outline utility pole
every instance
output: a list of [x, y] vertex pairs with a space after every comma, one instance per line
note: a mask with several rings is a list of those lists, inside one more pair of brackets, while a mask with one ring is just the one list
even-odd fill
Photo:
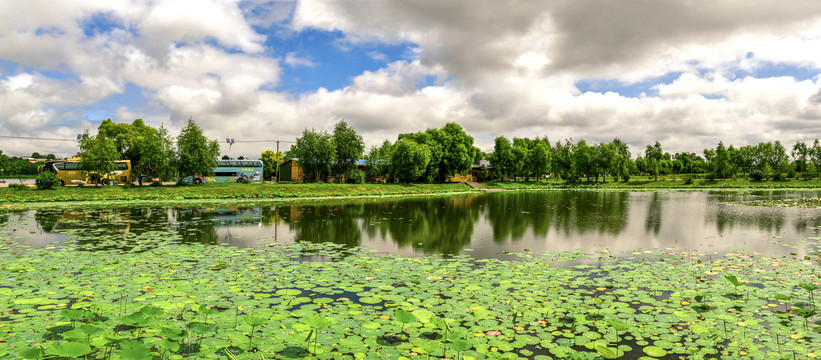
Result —
[[275, 179], [277, 184], [279, 181], [279, 174], [280, 160], [279, 145], [280, 141], [276, 141], [276, 152], [275, 156], [276, 166]]

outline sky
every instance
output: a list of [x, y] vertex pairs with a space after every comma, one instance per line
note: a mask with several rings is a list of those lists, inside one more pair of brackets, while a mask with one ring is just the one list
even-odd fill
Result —
[[[494, 137], [547, 137], [553, 142], [570, 138], [599, 144], [617, 137], [629, 144], [635, 156], [657, 140], [667, 152], [700, 152], [721, 142], [738, 146], [778, 140], [788, 147], [799, 141], [810, 142], [821, 136], [821, 0], [714, 0], [709, 2], [686, 0], [432, 0], [246, 1], [224, 0], [0, 0], [0, 137], [0, 150], [9, 155], [29, 155], [34, 151], [66, 157], [77, 152], [76, 136], [88, 128], [93, 135], [102, 119], [130, 123], [139, 117], [153, 127], [165, 126], [175, 136], [190, 117], [222, 145], [223, 154], [256, 158], [266, 149], [287, 148], [305, 129], [330, 130], [342, 119], [362, 135], [367, 147], [395, 140], [400, 133], [422, 131], [456, 121], [483, 151], [492, 151]], [[14, 139], [9, 137], [58, 139], [54, 140]]]

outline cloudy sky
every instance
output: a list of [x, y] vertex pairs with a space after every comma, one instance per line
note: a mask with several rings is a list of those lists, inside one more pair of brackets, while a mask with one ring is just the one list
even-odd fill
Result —
[[[821, 137], [821, 0], [715, 0], [711, 1], [673, 0], [418, 0], [414, 1], [382, 0], [343, 1], [119, 0], [0, 0], [0, 136], [73, 139], [87, 127], [93, 134], [103, 118], [126, 123], [140, 117], [153, 126], [166, 125], [174, 136], [189, 117], [197, 121], [211, 138], [235, 138], [230, 155], [254, 157], [274, 144], [242, 141], [273, 140], [293, 141], [306, 127], [328, 130], [342, 118], [361, 133], [369, 147], [400, 134], [455, 122], [462, 125], [484, 151], [491, 151], [495, 136], [520, 137], [548, 136], [552, 141], [573, 138], [595, 143], [621, 137], [636, 152], [658, 139], [666, 151], [700, 151], [721, 141], [738, 145], [778, 140], [788, 145]], [[78, 150], [74, 141], [15, 139], [0, 137], [0, 148], [5, 154], [24, 155], [35, 151], [69, 156]]]

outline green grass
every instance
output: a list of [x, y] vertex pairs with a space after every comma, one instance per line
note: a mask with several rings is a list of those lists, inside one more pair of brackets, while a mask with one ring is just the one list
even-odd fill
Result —
[[[61, 187], [51, 190], [37, 190], [33, 188], [0, 188], [0, 205], [42, 202], [115, 201], [168, 201], [191, 200], [232, 200], [346, 197], [412, 195], [445, 194], [477, 191], [461, 183], [439, 184], [326, 184], [322, 183], [300, 184], [235, 184], [208, 184], [193, 186], [134, 187], [108, 186]], [[610, 177], [606, 182], [582, 181], [575, 183], [569, 183], [561, 180], [486, 182], [482, 184], [489, 189], [517, 190], [558, 189], [673, 190], [722, 189], [790, 189], [821, 188], [821, 181], [815, 180], [752, 181], [745, 179], [714, 180], [696, 179], [687, 185], [684, 178], [661, 177], [656, 182], [650, 177], [634, 177], [628, 182], [614, 182]]]
[[607, 189], [640, 190], [645, 189], [649, 190], [660, 189], [782, 189], [817, 188], [821, 188], [821, 180], [815, 179], [809, 180], [797, 179], [783, 180], [753, 181], [746, 179], [729, 179], [723, 180], [695, 179], [689, 184], [685, 184], [685, 177], [661, 177], [656, 181], [651, 177], [643, 176], [631, 177], [629, 182], [620, 181], [615, 183], [612, 178], [608, 178], [606, 182], [600, 178], [598, 182], [582, 180], [576, 183], [570, 183], [561, 180], [537, 181], [523, 181], [487, 182], [482, 184], [489, 189], [503, 189], [507, 190], [530, 189], [594, 189], [598, 188]]
[[134, 187], [112, 186], [59, 187], [52, 190], [38, 190], [34, 188], [0, 188], [0, 204], [43, 202], [110, 201], [195, 200], [246, 199], [271, 199], [337, 197], [440, 194], [475, 191], [461, 183], [451, 184], [271, 184], [209, 184], [193, 186]]

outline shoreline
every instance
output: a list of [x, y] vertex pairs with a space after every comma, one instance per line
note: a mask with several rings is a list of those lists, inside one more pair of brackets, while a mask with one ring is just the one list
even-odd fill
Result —
[[373, 199], [391, 197], [440, 196], [475, 194], [503, 191], [619, 191], [642, 192], [675, 191], [766, 191], [770, 190], [787, 191], [806, 191], [821, 190], [821, 183], [810, 183], [806, 181], [758, 182], [751, 183], [741, 180], [720, 181], [707, 184], [683, 184], [683, 181], [661, 180], [657, 182], [572, 184], [528, 182], [486, 182], [478, 189], [463, 183], [431, 184], [217, 184], [190, 186], [137, 187], [109, 186], [62, 187], [54, 190], [37, 190], [33, 188], [0, 188], [0, 209], [33, 209], [59, 207], [104, 206], [127, 206], [180, 203], [212, 204], [217, 203], [295, 202], [300, 201], [312, 202], [334, 200]]

